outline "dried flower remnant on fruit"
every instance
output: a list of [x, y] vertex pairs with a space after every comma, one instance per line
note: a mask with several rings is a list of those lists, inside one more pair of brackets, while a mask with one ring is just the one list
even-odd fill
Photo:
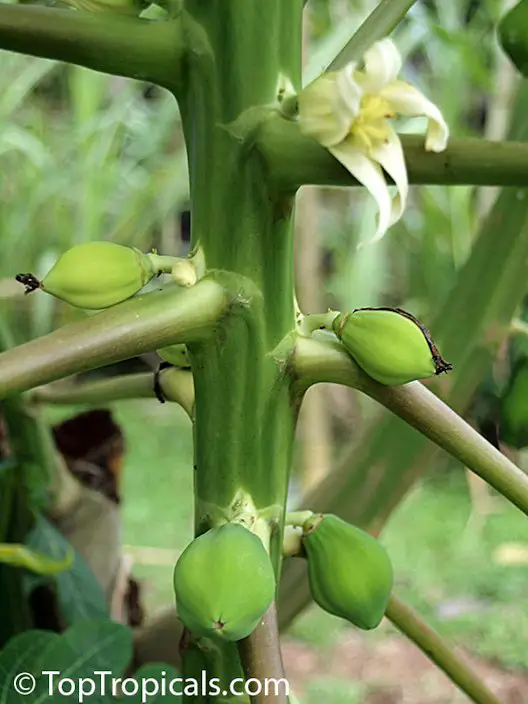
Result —
[[355, 309], [352, 313], [337, 314], [332, 323], [333, 330], [351, 356], [366, 373], [380, 383], [391, 386], [404, 384], [414, 380], [427, 378], [452, 370], [452, 365], [443, 359], [427, 328], [411, 314], [399, 308], [377, 307]]
[[25, 293], [26, 295], [40, 288], [41, 286], [41, 282], [34, 275], [30, 273], [24, 274], [19, 274], [15, 276], [16, 281], [24, 285], [25, 287]]
[[[408, 179], [404, 155], [400, 139], [389, 121], [398, 116], [425, 116], [429, 120], [424, 149], [439, 152], [447, 148], [448, 128], [439, 109], [416, 88], [397, 78], [403, 64], [398, 49], [388, 37], [372, 45], [364, 57], [364, 68], [360, 70], [356, 62], [351, 62], [341, 70], [322, 75], [303, 90], [298, 96], [300, 129], [302, 133], [316, 140], [330, 152], [358, 181], [364, 185], [377, 202], [379, 212], [377, 228], [372, 241], [380, 239], [389, 227], [401, 218], [406, 204], [408, 189]], [[392, 199], [383, 171], [393, 180], [397, 191], [396, 196]]]

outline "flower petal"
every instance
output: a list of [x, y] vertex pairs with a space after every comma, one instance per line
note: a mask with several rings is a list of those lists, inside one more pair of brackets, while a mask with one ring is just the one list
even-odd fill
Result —
[[386, 38], [373, 44], [371, 48], [366, 51], [364, 56], [365, 66], [365, 71], [361, 78], [361, 84], [366, 93], [378, 93], [385, 86], [389, 83], [395, 81], [402, 67], [402, 62], [401, 55], [393, 42], [390, 38]]
[[339, 143], [344, 140], [349, 131], [353, 118], [348, 112], [345, 106], [341, 103], [338, 89], [336, 85], [337, 73], [329, 73], [317, 79], [300, 92], [298, 96], [300, 129], [302, 133], [319, 141], [323, 146], [328, 147]]
[[431, 102], [418, 90], [404, 81], [394, 81], [380, 90], [380, 95], [390, 103], [395, 112], [407, 116], [427, 116], [428, 124], [425, 146], [426, 151], [442, 152], [446, 147], [449, 135], [449, 129], [438, 107]]
[[372, 241], [381, 239], [390, 225], [392, 210], [392, 202], [389, 191], [380, 166], [358, 149], [353, 139], [348, 139], [338, 145], [329, 149], [330, 153], [361, 183], [366, 187], [377, 203], [379, 211], [379, 216], [377, 229]]
[[393, 180], [396, 186], [398, 193], [392, 202], [392, 210], [390, 224], [391, 226], [400, 219], [405, 208], [408, 192], [408, 178], [404, 155], [400, 140], [393, 128], [387, 122], [385, 126], [387, 137], [386, 142], [379, 142], [374, 145], [370, 152], [370, 156], [378, 163]]
[[338, 92], [338, 97], [341, 105], [336, 105], [336, 109], [345, 109], [352, 121], [359, 114], [362, 91], [355, 78], [356, 70], [356, 62], [351, 62], [338, 72], [336, 78], [336, 85]]

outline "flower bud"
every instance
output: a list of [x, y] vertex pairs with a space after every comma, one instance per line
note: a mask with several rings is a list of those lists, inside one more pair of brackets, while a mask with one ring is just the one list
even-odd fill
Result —
[[308, 572], [311, 595], [316, 603], [327, 612], [348, 620], [358, 627], [367, 630], [377, 627], [383, 617], [392, 591], [393, 575], [391, 562], [384, 548], [374, 537], [334, 515], [326, 515], [319, 514], [311, 517], [304, 523], [302, 540], [308, 563]]
[[191, 260], [187, 259], [178, 259], [171, 268], [171, 279], [178, 285], [184, 287], [191, 287], [196, 283], [197, 279], [196, 270]]
[[451, 370], [453, 366], [443, 359], [432, 340], [429, 331], [412, 315], [398, 308], [361, 308], [349, 313], [336, 315], [332, 324], [333, 330], [351, 356], [366, 373], [380, 383], [391, 386], [404, 384], [413, 380], [422, 379]]
[[133, 248], [109, 242], [90, 242], [74, 246], [63, 254], [40, 283], [32, 274], [20, 274], [15, 278], [26, 286], [26, 293], [38, 288], [78, 308], [93, 309], [103, 309], [123, 301], [135, 294], [152, 279], [155, 273], [148, 256]]

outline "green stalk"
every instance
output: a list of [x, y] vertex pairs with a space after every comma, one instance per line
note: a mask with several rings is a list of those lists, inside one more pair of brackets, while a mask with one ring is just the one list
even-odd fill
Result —
[[394, 29], [405, 16], [411, 7], [415, 4], [416, 0], [381, 0], [377, 6], [359, 28], [350, 40], [337, 55], [328, 66], [328, 71], [337, 70], [351, 61], [358, 61], [367, 49], [376, 41], [391, 33]]
[[0, 4], [0, 48], [39, 57], [65, 61], [106, 73], [154, 82], [164, 85], [170, 80], [173, 86], [183, 60], [186, 48], [184, 38], [191, 28], [185, 26], [181, 16], [166, 22], [156, 22], [121, 16], [112, 12], [104, 13], [77, 12], [73, 10], [23, 5]]
[[[528, 255], [528, 199], [524, 191], [505, 188], [500, 195], [485, 221], [467, 262], [458, 274], [456, 283], [430, 326], [436, 343], [455, 368], [450, 381], [441, 393], [458, 413], [466, 414], [472, 398], [490, 370], [497, 350], [507, 338], [511, 321], [526, 292], [526, 263]], [[302, 500], [301, 504], [321, 512], [331, 512], [377, 535], [388, 518], [426, 468], [434, 466], [438, 454], [434, 445], [395, 415], [382, 414], [359, 444], [352, 443], [335, 469], [318, 487]], [[286, 627], [311, 601], [306, 576], [298, 562], [289, 560], [283, 573], [279, 615], [280, 627]], [[509, 138], [519, 140], [528, 140], [528, 125], [525, 116], [528, 105], [528, 83], [523, 81], [519, 86]], [[475, 296], [476, 289], [486, 291], [486, 296]]]
[[[246, 306], [233, 310], [222, 322], [213, 338], [189, 344], [195, 385], [195, 525], [197, 534], [204, 531], [233, 509], [238, 498], [247, 498], [258, 512], [266, 511], [268, 533], [272, 531], [270, 553], [278, 575], [281, 561], [282, 522], [287, 490], [296, 413], [291, 397], [287, 363], [289, 350], [279, 347], [294, 325], [292, 239], [293, 197], [286, 197], [270, 188], [266, 165], [254, 147], [254, 128], [268, 113], [266, 106], [276, 101], [278, 78], [282, 73], [300, 88], [302, 0], [207, 0], [187, 0], [186, 9], [194, 22], [201, 25], [208, 38], [210, 51], [189, 56], [188, 94], [180, 103], [189, 161], [193, 245], [201, 244], [209, 275], [220, 282], [228, 271], [244, 278], [238, 290]], [[269, 661], [266, 676], [282, 677], [277, 659]]]
[[[238, 648], [244, 672], [247, 678], [253, 677], [263, 684], [270, 671], [283, 672], [283, 667], [280, 644], [278, 633], [276, 607], [274, 603], [263, 617], [256, 630], [251, 636], [238, 642]], [[259, 694], [251, 697], [251, 704], [288, 704], [288, 684], [285, 678], [280, 682], [275, 682], [275, 689], [268, 692], [263, 691]]]
[[208, 335], [218, 321], [230, 307], [236, 304], [237, 292], [231, 293], [213, 280], [206, 278], [189, 289], [183, 291], [174, 286], [140, 296], [93, 315], [87, 319], [64, 326], [47, 335], [0, 354], [0, 398], [74, 374], [128, 358], [172, 344], [200, 339]]
[[488, 442], [462, 418], [419, 381], [392, 387], [381, 385], [363, 373], [352, 359], [338, 343], [320, 341], [308, 338], [299, 338], [296, 349], [295, 358], [299, 391], [316, 382], [339, 383], [356, 388], [374, 399], [415, 428], [453, 456], [499, 491], [528, 516], [528, 476]]
[[[91, 406], [100, 405], [126, 400], [155, 398], [154, 387], [154, 375], [147, 372], [120, 376], [83, 383], [58, 383], [38, 388], [30, 393], [29, 398], [32, 402], [56, 405], [87, 405]], [[194, 402], [194, 393], [192, 375], [189, 371], [173, 368], [162, 370], [159, 376], [159, 382], [164, 399], [169, 402], [177, 403], [192, 417]]]
[[[424, 135], [402, 135], [401, 140], [405, 154], [410, 184], [518, 186], [528, 186], [528, 143], [506, 141], [496, 142], [480, 139], [450, 139], [446, 150], [440, 153], [426, 152], [424, 148]], [[258, 147], [269, 166], [272, 178], [279, 188], [292, 191], [305, 184], [325, 186], [354, 186], [359, 184], [346, 169], [325, 149], [314, 140], [302, 135], [296, 122], [286, 119], [278, 114], [270, 114], [270, 118], [260, 128], [257, 139]]]
[[488, 688], [481, 679], [434, 629], [421, 619], [418, 613], [411, 607], [403, 602], [393, 594], [386, 611], [386, 616], [404, 635], [415, 643], [433, 663], [435, 663], [475, 704], [500, 704], [500, 700]]

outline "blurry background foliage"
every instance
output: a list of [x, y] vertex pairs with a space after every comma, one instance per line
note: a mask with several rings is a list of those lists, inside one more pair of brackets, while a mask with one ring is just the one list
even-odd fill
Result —
[[[55, 63], [0, 52], [0, 313], [17, 321], [13, 328], [18, 341], [40, 335], [80, 314], [39, 293], [25, 299], [13, 276], [27, 270], [43, 276], [59, 253], [78, 241], [108, 239], [148, 249], [156, 247], [166, 253], [184, 253], [186, 248], [181, 225], [187, 199], [187, 174], [177, 107], [172, 97], [160, 89]], [[464, 647], [512, 668], [528, 669], [526, 656], [528, 559], [528, 526], [516, 509], [470, 483], [457, 465], [447, 472], [443, 454], [392, 516], [382, 536], [394, 560], [401, 594]], [[330, 306], [343, 310], [369, 305], [399, 305], [429, 323], [439, 309], [470, 252], [477, 229], [495, 196], [493, 189], [430, 187], [413, 187], [405, 216], [377, 246], [355, 249], [372, 231], [374, 208], [368, 196], [358, 190], [304, 189], [298, 220], [303, 262], [299, 262], [299, 281], [306, 293], [308, 312]], [[441, 107], [454, 135], [500, 138], [506, 134], [513, 95], [519, 79], [497, 48], [494, 25], [511, 3], [504, 0], [419, 0], [393, 36], [405, 59], [404, 75]], [[175, 546], [183, 548], [191, 536], [192, 449], [190, 427], [181, 409], [145, 402], [127, 402], [114, 408], [128, 438], [124, 493], [124, 538], [136, 560], [135, 574], [144, 581], [146, 602], [150, 611], [172, 600], [171, 575]], [[339, 47], [376, 3], [372, 0], [309, 0], [306, 10], [308, 76], [327, 47]], [[331, 464], [350, 436], [360, 437], [380, 413], [374, 404], [344, 389], [325, 389], [324, 413], [330, 413], [329, 437], [318, 436]], [[330, 650], [353, 629], [312, 608], [292, 628], [291, 634], [308, 645]], [[306, 701], [320, 701], [320, 694], [332, 693], [332, 701], [361, 702], [361, 694], [339, 680], [317, 680], [317, 672], [306, 690]], [[299, 483], [309, 484], [310, 464], [298, 449], [296, 470]], [[386, 626], [377, 633], [354, 637], [376, 642], [394, 633]], [[413, 132], [423, 128], [419, 120], [401, 122], [400, 131]], [[49, 410], [49, 419], [64, 417], [78, 409]], [[475, 297], [486, 297], [486, 290], [475, 290]]]

